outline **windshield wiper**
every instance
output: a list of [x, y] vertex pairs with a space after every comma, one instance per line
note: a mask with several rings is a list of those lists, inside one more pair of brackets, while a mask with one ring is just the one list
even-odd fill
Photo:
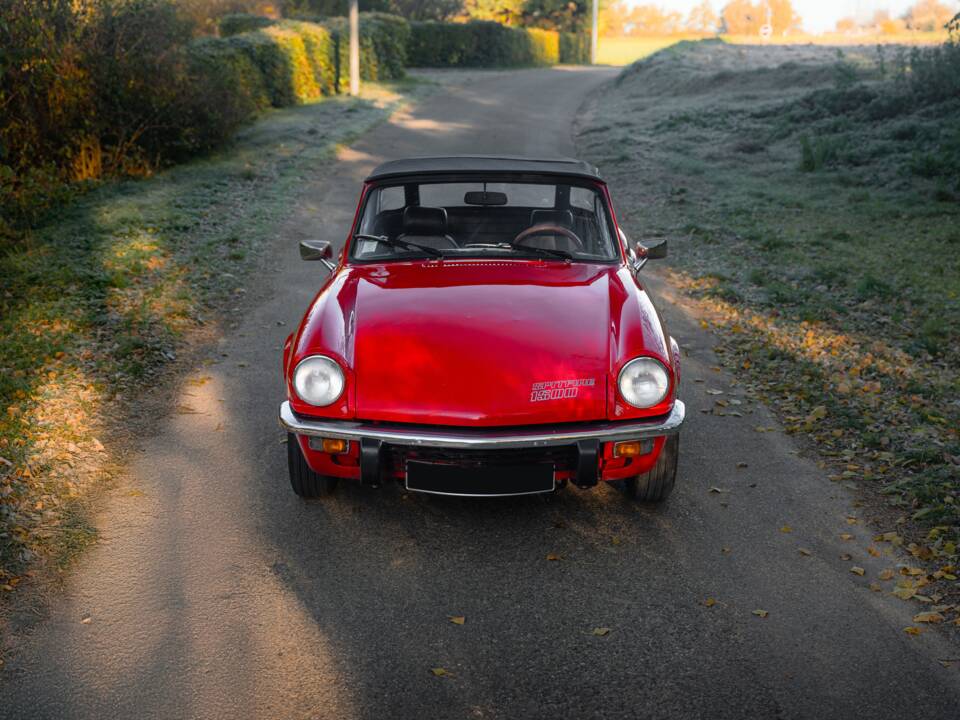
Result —
[[432, 257], [442, 258], [445, 255], [440, 250], [427, 246], [409, 242], [398, 239], [392, 239], [385, 236], [379, 236], [368, 234], [359, 233], [354, 235], [354, 239], [361, 239], [375, 241], [392, 247], [410, 250], [420, 251]]
[[510, 242], [509, 247], [520, 252], [528, 251], [534, 254], [538, 254], [542, 256], [557, 258], [567, 260], [573, 260], [573, 255], [569, 252], [564, 250], [521, 245], [515, 245]]

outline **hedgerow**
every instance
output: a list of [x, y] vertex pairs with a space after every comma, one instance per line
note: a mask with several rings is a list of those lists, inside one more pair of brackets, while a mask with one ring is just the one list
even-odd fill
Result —
[[411, 35], [407, 51], [408, 62], [411, 66], [428, 67], [511, 67], [555, 64], [560, 61], [560, 43], [558, 33], [546, 30], [513, 28], [489, 21], [473, 21], [465, 23], [441, 23], [429, 21], [410, 23]]

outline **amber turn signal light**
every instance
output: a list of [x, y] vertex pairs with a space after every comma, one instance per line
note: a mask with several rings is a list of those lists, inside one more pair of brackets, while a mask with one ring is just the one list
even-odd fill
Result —
[[635, 457], [649, 453], [652, 449], [652, 442], [648, 441], [628, 441], [616, 443], [613, 451], [614, 457]]
[[317, 438], [313, 437], [309, 439], [309, 445], [311, 449], [321, 451], [325, 453], [334, 455], [346, 453], [349, 448], [349, 442], [343, 439], [327, 438]]
[[347, 451], [348, 446], [348, 442], [342, 439], [324, 438], [322, 441], [322, 451], [329, 454], [341, 454]]

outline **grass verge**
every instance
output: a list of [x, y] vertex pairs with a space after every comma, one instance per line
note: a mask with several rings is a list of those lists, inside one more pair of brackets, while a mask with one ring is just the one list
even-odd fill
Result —
[[426, 91], [427, 85], [410, 81], [387, 86], [367, 85], [362, 99], [336, 98], [272, 113], [240, 133], [226, 152], [179, 166], [149, 179], [104, 184], [23, 235], [0, 256], [0, 584], [0, 600], [44, 564], [60, 568], [96, 537], [90, 518], [90, 498], [112, 473], [110, 459], [122, 441], [138, 399], [168, 375], [176, 358], [192, 341], [214, 332], [220, 318], [236, 312], [244, 275], [250, 272], [278, 222], [296, 205], [304, 178], [318, 175], [335, 150], [388, 116], [400, 103]]
[[579, 133], [580, 153], [596, 162], [612, 184], [623, 223], [633, 239], [649, 242], [669, 238], [673, 278], [695, 298], [722, 338], [717, 351], [746, 388], [775, 407], [789, 432], [808, 437], [835, 481], [855, 480], [886, 500], [890, 537], [904, 538], [913, 554], [945, 566], [940, 577], [951, 576], [960, 540], [960, 172], [958, 99], [949, 94], [923, 101], [910, 94], [892, 70], [898, 49], [732, 46], [718, 41], [677, 45], [627, 69], [600, 99]]

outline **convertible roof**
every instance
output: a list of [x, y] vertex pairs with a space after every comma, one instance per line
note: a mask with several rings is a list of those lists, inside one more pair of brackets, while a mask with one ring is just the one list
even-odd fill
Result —
[[566, 157], [540, 158], [508, 156], [473, 155], [405, 158], [386, 162], [375, 168], [366, 179], [372, 181], [403, 176], [474, 174], [486, 173], [499, 174], [550, 175], [586, 178], [599, 181], [599, 172], [597, 168], [585, 162]]

